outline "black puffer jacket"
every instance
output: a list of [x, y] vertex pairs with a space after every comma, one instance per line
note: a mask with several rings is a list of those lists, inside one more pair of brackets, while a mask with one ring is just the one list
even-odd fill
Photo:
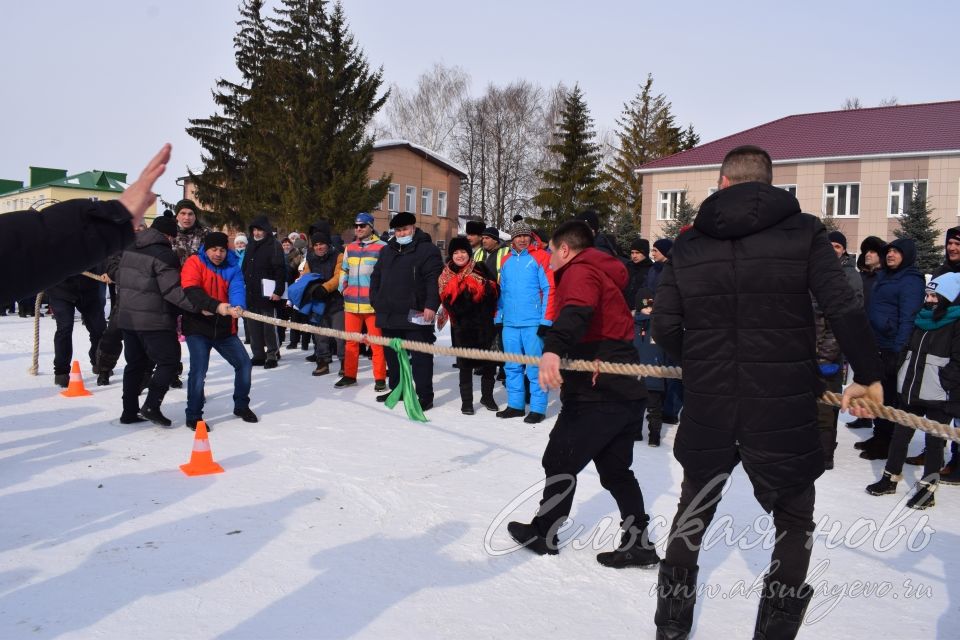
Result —
[[408, 322], [408, 315], [411, 310], [421, 311], [425, 309], [438, 310], [440, 304], [438, 282], [443, 266], [440, 250], [432, 244], [430, 236], [416, 228], [411, 244], [401, 246], [395, 237], [390, 240], [380, 253], [371, 275], [370, 288], [370, 299], [376, 313], [376, 325], [382, 329], [422, 329], [425, 327]]
[[881, 379], [881, 367], [863, 309], [856, 304], [821, 221], [800, 211], [797, 199], [785, 191], [762, 183], [742, 183], [719, 191], [703, 201], [692, 230], [678, 236], [658, 287], [652, 321], [653, 338], [667, 353], [683, 362], [684, 407], [675, 443], [675, 455], [690, 476], [702, 482], [732, 469], [740, 456], [760, 504], [769, 512], [778, 495], [808, 487], [823, 471], [823, 455], [817, 429], [817, 397], [823, 392], [816, 361], [812, 292], [854, 368], [857, 382], [868, 384]]
[[[286, 263], [280, 242], [276, 239], [272, 226], [264, 215], [254, 219], [248, 227], [248, 244], [242, 263], [243, 276], [246, 288], [248, 309], [255, 310], [271, 309], [275, 305], [268, 297], [263, 295], [263, 279], [273, 280], [275, 284], [274, 293], [279, 296], [283, 294], [286, 284]], [[263, 239], [255, 240], [253, 234], [253, 227], [263, 229], [266, 233]]]
[[139, 331], [176, 330], [176, 318], [184, 311], [200, 312], [187, 298], [180, 285], [180, 262], [168, 239], [158, 229], [150, 228], [137, 234], [133, 248], [123, 252], [116, 274], [118, 297], [121, 301], [117, 315], [117, 323], [120, 329]]

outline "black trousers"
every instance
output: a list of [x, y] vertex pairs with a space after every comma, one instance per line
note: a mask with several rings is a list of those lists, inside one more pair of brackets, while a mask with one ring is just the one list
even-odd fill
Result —
[[[421, 405], [432, 403], [434, 398], [433, 381], [433, 354], [414, 351], [408, 351], [416, 392]], [[437, 340], [432, 327], [414, 329], [382, 329], [383, 336], [389, 338], [398, 338], [432, 344]], [[395, 389], [400, 383], [400, 365], [396, 351], [386, 346], [384, 350], [390, 389]]]
[[152, 361], [156, 365], [143, 406], [149, 408], [159, 408], [180, 363], [180, 347], [175, 330], [163, 331], [137, 331], [123, 330], [123, 339], [127, 362], [123, 374], [123, 415], [134, 416], [139, 412], [139, 396], [141, 382]]
[[[897, 363], [900, 355], [895, 351], [881, 350], [879, 355], [883, 366], [883, 377], [881, 381], [883, 389], [883, 400], [885, 405], [899, 409], [899, 395], [897, 387]], [[882, 418], [874, 418], [874, 436], [888, 441], [892, 438], [895, 424]]]
[[[250, 320], [247, 326], [251, 343], [251, 349], [254, 359], [261, 360], [279, 360], [279, 338], [276, 326], [258, 321]], [[264, 316], [276, 317], [276, 307], [251, 307], [251, 311]]]
[[96, 358], [98, 370], [102, 372], [112, 372], [115, 367], [122, 352], [123, 344], [123, 332], [117, 325], [116, 319], [118, 307], [114, 304], [111, 308], [110, 316], [105, 330], [99, 342]]
[[[902, 473], [910, 442], [917, 430], [896, 423], [894, 430], [885, 467], [886, 471], [893, 475], [898, 475]], [[939, 471], [944, 463], [945, 440], [929, 433], [924, 433], [925, 444], [924, 449], [924, 463], [923, 478], [929, 482], [939, 482]], [[923, 416], [931, 420], [947, 424], [952, 423], [953, 417], [945, 412], [937, 409], [915, 406], [911, 405], [903, 409], [913, 414]]]
[[534, 523], [540, 534], [550, 540], [567, 519], [571, 510], [579, 472], [583, 470], [590, 461], [594, 462], [602, 486], [611, 493], [618, 506], [625, 530], [632, 526], [645, 528], [650, 520], [645, 511], [642, 493], [638, 482], [631, 468], [635, 437], [641, 427], [645, 408], [645, 400], [611, 402], [579, 402], [565, 401], [550, 435], [542, 460], [547, 482]]
[[91, 364], [95, 365], [98, 344], [106, 327], [106, 320], [104, 314], [104, 303], [98, 292], [94, 291], [82, 296], [75, 302], [59, 298], [49, 298], [49, 306], [53, 310], [56, 322], [56, 329], [54, 337], [54, 374], [69, 374], [73, 357], [72, 337], [75, 311], [80, 311], [82, 321], [89, 334], [90, 346], [88, 357]]
[[[772, 555], [773, 561], [769, 575], [770, 580], [778, 580], [788, 587], [798, 587], [803, 584], [808, 570], [812, 548], [813, 517], [815, 497], [814, 483], [807, 486], [787, 492], [778, 497], [773, 508], [773, 517], [777, 537]], [[701, 483], [693, 480], [685, 474], [682, 483], [678, 509], [673, 521], [666, 551], [665, 562], [677, 567], [691, 569], [696, 568], [704, 534], [715, 514], [721, 498], [721, 492], [729, 473], [722, 474], [706, 482]]]
[[456, 361], [458, 365], [460, 395], [462, 401], [472, 402], [473, 398], [473, 374], [475, 369], [481, 371], [481, 392], [484, 396], [488, 390], [492, 390], [494, 385], [496, 372], [496, 363], [484, 360], [473, 360], [462, 358], [457, 358]]

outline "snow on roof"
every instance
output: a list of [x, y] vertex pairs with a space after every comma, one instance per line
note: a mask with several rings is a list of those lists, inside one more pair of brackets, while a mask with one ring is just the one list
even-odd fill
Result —
[[373, 149], [383, 149], [395, 147], [405, 146], [424, 154], [429, 159], [465, 177], [469, 175], [467, 171], [460, 165], [434, 151], [422, 146], [403, 139], [387, 139], [374, 142]]

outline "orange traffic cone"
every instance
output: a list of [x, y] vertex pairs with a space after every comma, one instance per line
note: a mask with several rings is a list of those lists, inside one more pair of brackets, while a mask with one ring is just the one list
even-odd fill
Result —
[[186, 464], [180, 466], [181, 470], [188, 476], [194, 476], [221, 473], [225, 470], [213, 460], [212, 453], [207, 435], [207, 430], [204, 420], [199, 420], [196, 427], [194, 443], [190, 461]]
[[79, 361], [74, 360], [72, 366], [67, 389], [60, 392], [60, 395], [67, 397], [75, 397], [92, 396], [93, 394], [85, 389], [80, 371]]

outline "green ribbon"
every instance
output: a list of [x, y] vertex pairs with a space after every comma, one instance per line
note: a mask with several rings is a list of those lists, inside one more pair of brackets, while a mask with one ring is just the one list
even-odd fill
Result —
[[414, 385], [411, 366], [407, 352], [402, 346], [402, 339], [393, 337], [388, 346], [396, 352], [400, 367], [400, 384], [390, 393], [385, 402], [386, 407], [392, 410], [398, 402], [402, 400], [408, 417], [413, 421], [428, 422], [419, 402]]

